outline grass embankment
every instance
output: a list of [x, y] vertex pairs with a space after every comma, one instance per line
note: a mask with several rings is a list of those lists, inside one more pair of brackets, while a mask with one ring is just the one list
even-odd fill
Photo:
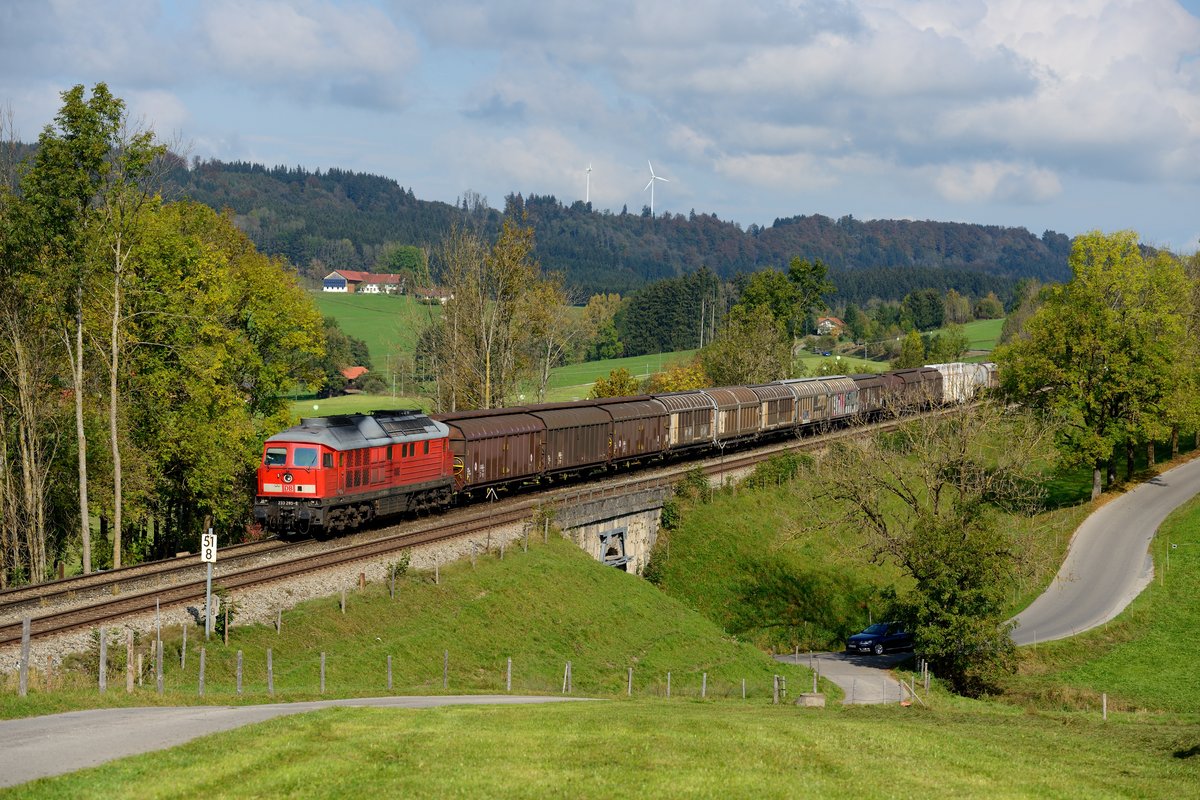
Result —
[[787, 706], [647, 700], [526, 707], [463, 707], [423, 710], [336, 709], [273, 721], [206, 738], [163, 753], [142, 756], [16, 789], [14, 797], [503, 797], [844, 797], [1180, 797], [1198, 780], [1196, 760], [1180, 756], [1196, 746], [1195, 730], [1179, 724], [1101, 723], [1096, 719], [1031, 716], [977, 704], [934, 713], [896, 707], [855, 709], [841, 713], [810, 712]]
[[[417, 573], [399, 581], [395, 601], [381, 584], [349, 592], [347, 613], [340, 614], [338, 597], [304, 603], [284, 613], [282, 636], [270, 626], [235, 627], [227, 647], [215, 639], [207, 644], [206, 698], [197, 698], [199, 650], [203, 636], [192, 628], [185, 669], [179, 669], [180, 629], [168, 630], [165, 665], [166, 693], [161, 698], [150, 683], [128, 696], [124, 690], [124, 644], [108, 649], [115, 662], [106, 696], [96, 694], [94, 674], [65, 677], [74, 686], [43, 692], [37, 679], [27, 699], [16, 698], [14, 676], [0, 698], [0, 716], [11, 717], [95, 706], [196, 703], [246, 703], [319, 698], [320, 652], [326, 652], [326, 697], [386, 695], [386, 659], [391, 655], [396, 694], [494, 693], [504, 691], [507, 659], [512, 658], [514, 693], [561, 693], [565, 662], [571, 661], [574, 693], [585, 695], [624, 695], [629, 667], [634, 668], [634, 695], [665, 695], [668, 670], [672, 673], [672, 696], [699, 696], [705, 671], [709, 698], [741, 697], [741, 680], [747, 680], [747, 697], [761, 701], [771, 695], [773, 674], [790, 674], [793, 690], [811, 680], [807, 669], [784, 667], [748, 645], [735, 642], [710, 621], [640, 579], [597, 563], [568, 540], [554, 539], [546, 546], [535, 537], [527, 553], [510, 547], [501, 562], [494, 551], [472, 568], [469, 561], [442, 567], [438, 585], [431, 574]], [[267, 694], [265, 663], [266, 648], [273, 649], [275, 697]], [[245, 653], [244, 694], [236, 695], [236, 651]], [[448, 689], [443, 689], [443, 654], [449, 652]]]

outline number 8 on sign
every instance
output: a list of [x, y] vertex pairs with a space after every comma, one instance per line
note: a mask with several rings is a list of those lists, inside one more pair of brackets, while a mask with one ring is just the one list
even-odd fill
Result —
[[201, 541], [201, 558], [202, 562], [214, 563], [217, 559], [217, 537], [215, 533], [202, 534]]

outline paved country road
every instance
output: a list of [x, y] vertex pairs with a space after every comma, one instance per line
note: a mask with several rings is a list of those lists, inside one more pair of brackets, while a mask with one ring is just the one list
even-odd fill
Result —
[[434, 696], [361, 698], [245, 706], [148, 707], [86, 710], [46, 716], [0, 721], [0, 787], [11, 786], [39, 778], [68, 773], [123, 757], [169, 748], [202, 736], [278, 717], [337, 706], [405, 708], [427, 708], [451, 705], [504, 705], [577, 701], [582, 698], [492, 695], [478, 696]]
[[[891, 668], [912, 656], [910, 651], [879, 656], [861, 655], [851, 655], [844, 652], [820, 652], [800, 655], [777, 655], [775, 659], [781, 662], [809, 667], [842, 689], [845, 695], [843, 704], [876, 704], [901, 702], [907, 695], [890, 673]], [[810, 691], [812, 686], [789, 687], [791, 697], [798, 697], [800, 693]]]
[[1175, 509], [1200, 492], [1200, 458], [1166, 471], [1105, 504], [1086, 519], [1073, 536], [1065, 561], [1049, 588], [1014, 619], [1018, 624], [1011, 637], [1018, 645], [1068, 637], [1103, 624], [1118, 615], [1153, 579], [1154, 567], [1148, 552], [1149, 545], [1162, 521]]

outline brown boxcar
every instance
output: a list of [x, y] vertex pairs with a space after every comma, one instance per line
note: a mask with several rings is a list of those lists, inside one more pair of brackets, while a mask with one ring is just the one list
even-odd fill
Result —
[[760, 405], [760, 418], [763, 431], [768, 431], [796, 426], [796, 396], [786, 385], [779, 383], [772, 383], [747, 387], [758, 397]]
[[667, 450], [668, 413], [662, 403], [648, 396], [627, 397], [596, 400], [596, 404], [605, 410], [612, 417], [612, 429], [610, 449], [610, 458], [614, 462], [660, 454]]
[[794, 394], [796, 398], [796, 425], [801, 426], [828, 421], [830, 397], [822, 378], [798, 378], [785, 380], [778, 382], [788, 387]]
[[938, 370], [927, 367], [921, 367], [894, 371], [887, 374], [890, 389], [896, 396], [902, 410], [925, 408], [940, 404], [942, 400], [942, 377]]
[[858, 391], [858, 411], [865, 416], [872, 416], [877, 414], [885, 408], [885, 399], [888, 388], [888, 382], [882, 374], [862, 374], [851, 377]]
[[716, 406], [716, 439], [721, 442], [749, 438], [757, 435], [761, 430], [761, 407], [757, 396], [750, 388], [738, 386], [713, 388], [702, 390], [712, 399]]
[[524, 412], [524, 409], [497, 409], [440, 414], [432, 417], [448, 426], [454, 463], [456, 489], [462, 491], [535, 477], [540, 474], [545, 426], [541, 420]]
[[542, 421], [545, 427], [542, 464], [545, 475], [605, 466], [609, 458], [609, 443], [612, 433], [612, 418], [603, 408], [597, 407], [594, 401], [578, 401], [570, 403], [547, 404], [527, 407], [528, 414]]
[[652, 396], [666, 408], [668, 419], [667, 448], [672, 451], [701, 445], [712, 444], [715, 440], [714, 419], [715, 405], [712, 399], [701, 390], [693, 390]]

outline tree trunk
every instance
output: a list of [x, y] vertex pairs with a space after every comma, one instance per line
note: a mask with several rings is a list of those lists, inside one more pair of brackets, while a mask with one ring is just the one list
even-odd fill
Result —
[[1147, 463], [1148, 467], [1153, 467], [1155, 464], [1155, 443], [1151, 441], [1147, 443]]
[[78, 468], [78, 492], [82, 554], [82, 568], [84, 574], [91, 574], [92, 568], [87, 470], [87, 443], [84, 424], [83, 395], [83, 331], [82, 310], [83, 292], [81, 284], [77, 289], [75, 324], [75, 336], [74, 351], [68, 346], [68, 353], [71, 357], [73, 383], [74, 389]]
[[1179, 453], [1179, 430], [1178, 425], [1172, 426], [1171, 435], [1171, 458], [1174, 459], [1178, 457]]
[[1127, 438], [1125, 442], [1126, 470], [1126, 481], [1132, 481], [1134, 476], [1134, 444], [1132, 438]]
[[1117, 480], [1117, 472], [1115, 456], [1109, 458], [1106, 463], [1107, 477], [1107, 484], [1110, 488], [1116, 484]]
[[1091, 499], [1094, 500], [1101, 496], [1102, 488], [1102, 463], [1097, 463], [1093, 470], [1093, 481]]
[[119, 328], [121, 312], [122, 251], [120, 232], [115, 235], [114, 249], [115, 253], [110, 348], [110, 380], [109, 415], [110, 443], [112, 456], [114, 501], [112, 526], [113, 556], [113, 569], [121, 568], [122, 511], [123, 507], [122, 484], [123, 477], [118, 430], [118, 373], [120, 360], [119, 339]]

